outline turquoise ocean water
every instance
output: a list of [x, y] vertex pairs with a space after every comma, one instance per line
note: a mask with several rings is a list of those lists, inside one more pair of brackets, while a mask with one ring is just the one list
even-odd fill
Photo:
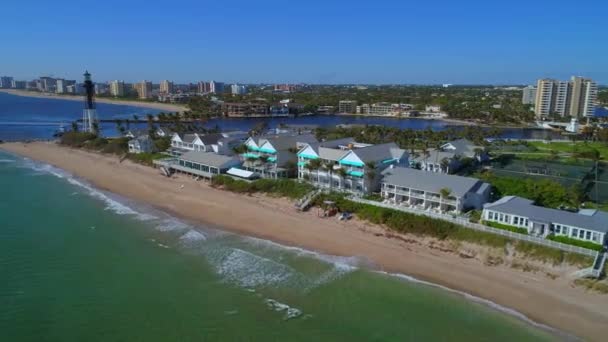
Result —
[[392, 276], [365, 269], [361, 259], [328, 256], [190, 224], [140, 204], [100, 191], [56, 168], [0, 152], [0, 341], [405, 341], [531, 341], [554, 340], [559, 337], [522, 319], [457, 293], [413, 281], [404, 276]]

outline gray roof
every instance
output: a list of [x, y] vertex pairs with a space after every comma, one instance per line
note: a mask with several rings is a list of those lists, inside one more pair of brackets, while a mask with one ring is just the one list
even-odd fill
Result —
[[317, 141], [314, 135], [310, 134], [303, 134], [299, 135], [282, 135], [264, 136], [257, 138], [256, 142], [260, 147], [267, 141], [277, 150], [287, 150], [290, 148], [297, 148], [297, 143], [316, 143]]
[[402, 158], [406, 154], [406, 150], [400, 149], [394, 142], [390, 143], [369, 146], [352, 150], [364, 163], [369, 162], [374, 162], [397, 158]]
[[441, 151], [433, 149], [428, 151], [429, 154], [427, 158], [423, 153], [420, 153], [416, 158], [412, 159], [417, 162], [421, 162], [424, 161], [433, 163], [435, 162], [440, 163], [445, 157], [449, 160], [453, 158], [456, 154], [457, 153], [446, 151]]
[[223, 139], [224, 135], [220, 133], [209, 133], [211, 134], [199, 135], [200, 140], [206, 145], [217, 144], [219, 140]]
[[318, 147], [317, 149], [317, 153], [321, 159], [323, 159], [337, 161], [339, 160], [347, 154], [350, 150], [344, 150], [333, 148], [322, 147]]
[[474, 143], [466, 139], [460, 139], [445, 143], [442, 147], [448, 144], [452, 145], [455, 149], [445, 150], [449, 151], [468, 157], [474, 157], [476, 148], [482, 148], [482, 146], [475, 145]]
[[489, 184], [483, 182], [478, 179], [425, 171], [410, 168], [397, 167], [385, 169], [382, 173], [384, 176], [382, 182], [389, 184], [435, 193], [439, 193], [442, 188], [446, 188], [451, 190], [451, 195], [457, 197], [462, 197], [467, 193], [471, 192], [480, 194], [489, 187]]
[[236, 162], [238, 162], [238, 159], [229, 156], [221, 155], [211, 152], [192, 151], [183, 154], [178, 158], [180, 159], [201, 164], [220, 168], [232, 165]]
[[605, 233], [608, 232], [608, 213], [597, 210], [582, 210], [577, 213], [561, 210], [542, 207], [534, 205], [532, 200], [527, 199], [515, 196], [506, 196], [495, 202], [484, 205], [484, 209], [489, 209], [508, 214], [516, 215], [547, 223], [556, 223]]

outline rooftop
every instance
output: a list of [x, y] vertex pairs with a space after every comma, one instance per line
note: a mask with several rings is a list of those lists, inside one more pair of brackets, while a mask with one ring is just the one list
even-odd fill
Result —
[[483, 209], [490, 209], [505, 213], [526, 217], [530, 219], [547, 223], [557, 223], [591, 230], [605, 233], [608, 232], [608, 213], [602, 211], [585, 209], [578, 212], [573, 212], [543, 207], [534, 205], [533, 201], [528, 199], [515, 196], [506, 196], [493, 203], [485, 204]]
[[229, 156], [221, 155], [211, 152], [190, 151], [180, 156], [179, 159], [183, 160], [220, 168], [238, 161], [238, 159]]
[[456, 197], [462, 197], [469, 192], [481, 193], [490, 186], [477, 178], [464, 177], [446, 174], [430, 172], [409, 168], [396, 167], [386, 169], [383, 173], [384, 177], [382, 182], [403, 187], [411, 188], [428, 192], [439, 193], [442, 188], [446, 188], [450, 190], [452, 195]]

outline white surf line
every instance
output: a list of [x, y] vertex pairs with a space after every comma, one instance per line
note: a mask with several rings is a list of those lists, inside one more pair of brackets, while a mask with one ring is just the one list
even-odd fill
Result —
[[556, 334], [569, 339], [580, 341], [579, 337], [542, 323], [536, 322], [524, 314], [514, 309], [501, 305], [490, 300], [479, 297], [466, 292], [450, 288], [446, 286], [426, 281], [401, 273], [393, 273], [377, 270], [372, 270], [372, 272], [397, 278], [406, 281], [436, 288], [459, 295], [473, 302], [478, 303], [495, 310], [519, 319], [533, 326]]

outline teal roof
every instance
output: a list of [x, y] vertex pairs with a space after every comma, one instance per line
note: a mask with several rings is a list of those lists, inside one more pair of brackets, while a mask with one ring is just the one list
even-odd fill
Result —
[[364, 166], [364, 163], [358, 162], [354, 162], [345, 160], [345, 161], [342, 160], [338, 162], [342, 165], [346, 165], [362, 167]]
[[318, 157], [313, 155], [304, 154], [300, 154], [297, 156], [307, 159], [318, 159]]
[[347, 171], [347, 175], [348, 174], [352, 176], [359, 177], [363, 177], [364, 173], [359, 171]]
[[259, 151], [260, 149], [258, 147], [250, 146], [249, 145], [247, 146], [249, 150], [255, 151]]
[[258, 151], [266, 153], [272, 153], [272, 154], [276, 153], [276, 150], [272, 149], [263, 148], [259, 148]]
[[259, 155], [251, 153], [245, 153], [241, 155], [245, 158], [255, 158], [255, 159], [259, 158]]
[[275, 157], [270, 157], [269, 156], [268, 161], [275, 162], [276, 162], [277, 158]]

